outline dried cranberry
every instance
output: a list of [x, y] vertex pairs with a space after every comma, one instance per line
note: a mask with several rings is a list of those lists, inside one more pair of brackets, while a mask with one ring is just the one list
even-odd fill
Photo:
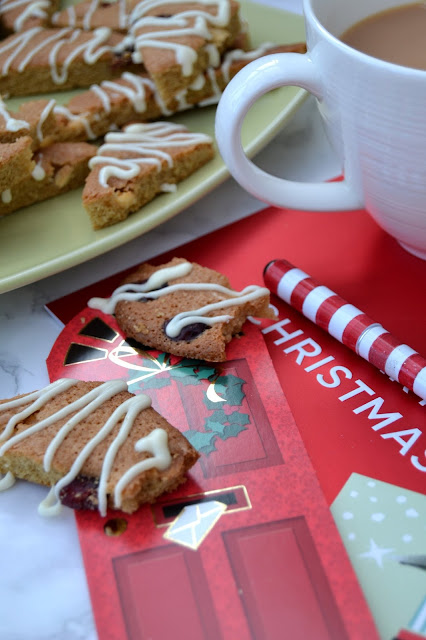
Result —
[[79, 475], [69, 484], [60, 491], [59, 497], [62, 504], [76, 510], [96, 510], [98, 507], [98, 491], [99, 479], [85, 476]]
[[206, 329], [210, 328], [209, 325], [202, 323], [193, 323], [183, 327], [179, 334], [175, 337], [171, 337], [167, 335], [166, 330], [167, 325], [171, 321], [166, 321], [163, 328], [168, 338], [173, 341], [190, 341], [196, 338], [203, 333]]

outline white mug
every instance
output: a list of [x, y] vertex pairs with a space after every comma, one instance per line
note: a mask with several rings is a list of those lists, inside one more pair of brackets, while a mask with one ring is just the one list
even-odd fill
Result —
[[[307, 54], [286, 53], [266, 56], [250, 63], [231, 80], [219, 103], [216, 116], [216, 137], [220, 152], [231, 174], [247, 191], [261, 200], [276, 206], [315, 211], [352, 210], [365, 207], [378, 224], [410, 252], [426, 260], [426, 71], [409, 68], [380, 60], [353, 49], [337, 39], [346, 29], [369, 15], [401, 4], [409, 4], [413, 0], [303, 0], [307, 40]], [[241, 129], [244, 118], [251, 105], [264, 93], [284, 85], [295, 85], [306, 89], [315, 96], [330, 140], [341, 162], [344, 178], [342, 182], [318, 183], [298, 183], [273, 176], [261, 170], [245, 156], [241, 143]]]

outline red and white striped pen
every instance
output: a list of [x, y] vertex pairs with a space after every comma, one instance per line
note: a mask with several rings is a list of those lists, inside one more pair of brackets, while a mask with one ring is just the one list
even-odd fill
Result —
[[422, 399], [426, 401], [426, 359], [406, 344], [403, 344], [394, 337], [381, 325], [331, 290], [285, 260], [273, 260], [264, 268], [264, 278], [266, 286], [274, 293], [332, 336], [402, 385], [411, 390]]

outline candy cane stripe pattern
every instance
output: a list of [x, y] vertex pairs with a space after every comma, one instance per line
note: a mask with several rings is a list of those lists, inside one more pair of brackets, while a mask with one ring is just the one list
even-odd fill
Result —
[[392, 378], [426, 401], [426, 360], [408, 345], [403, 344], [388, 332], [385, 328], [331, 290], [285, 260], [273, 260], [265, 267], [264, 278], [266, 286], [274, 293], [332, 336]]

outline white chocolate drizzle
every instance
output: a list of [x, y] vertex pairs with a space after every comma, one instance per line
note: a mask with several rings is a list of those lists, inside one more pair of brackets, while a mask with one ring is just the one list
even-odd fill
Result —
[[[80, 35], [86, 32], [69, 28], [57, 29], [52, 33], [48, 31], [49, 35], [41, 40], [35, 45], [31, 42], [34, 37], [44, 31], [42, 27], [35, 27], [15, 36], [0, 45], [0, 55], [10, 52], [2, 67], [2, 76], [7, 75], [14, 60], [20, 55], [26, 53], [18, 66], [18, 72], [22, 73], [35, 55], [43, 50], [47, 50], [50, 68], [50, 75], [55, 84], [64, 84], [68, 77], [69, 66], [76, 57], [82, 54], [86, 64], [92, 65], [105, 53], [114, 51], [114, 47], [104, 44], [109, 38], [112, 31], [104, 26], [93, 31], [89, 39], [86, 34], [83, 42], [78, 42]], [[58, 67], [57, 58], [61, 47], [74, 43], [76, 45], [67, 56], [60, 71]]]
[[161, 191], [167, 193], [173, 193], [177, 191], [177, 185], [173, 183], [163, 183], [161, 186]]
[[133, 74], [129, 72], [124, 72], [120, 78], [128, 83], [129, 87], [117, 81], [104, 81], [100, 85], [92, 85], [91, 90], [95, 92], [101, 101], [105, 112], [110, 114], [111, 108], [109, 93], [125, 95], [130, 102], [137, 113], [143, 113], [147, 109], [146, 100], [146, 90], [149, 89], [154, 96], [155, 101], [162, 114], [168, 116], [172, 113], [167, 107], [159, 95], [154, 82], [149, 78]]
[[222, 92], [217, 82], [215, 69], [209, 67], [207, 70], [208, 79], [209, 77], [212, 92], [211, 96], [199, 102], [199, 107], [208, 106], [218, 103], [221, 96]]
[[101, 101], [103, 108], [104, 112], [106, 113], [110, 113], [111, 111], [111, 103], [108, 94], [104, 91], [102, 87], [98, 85], [92, 85], [90, 88], [91, 91], [94, 92]]
[[4, 430], [0, 435], [0, 442], [9, 438], [18, 422], [23, 420], [46, 404], [49, 400], [59, 393], [66, 390], [77, 382], [72, 379], [61, 379], [50, 384], [43, 389], [9, 401], [0, 404], [0, 410], [3, 411], [26, 405], [28, 402], [32, 402], [27, 408], [20, 412], [10, 419]]
[[94, 139], [97, 137], [91, 128], [90, 123], [87, 117], [87, 114], [81, 114], [77, 115], [72, 113], [68, 108], [62, 105], [55, 105], [54, 110], [55, 114], [64, 116], [67, 119], [72, 122], [73, 121], [81, 123], [85, 130], [87, 135], [88, 139]]
[[[107, 46], [102, 46], [105, 41], [108, 40], [111, 34], [111, 30], [104, 27], [100, 27], [94, 31], [92, 39], [75, 47], [65, 60], [60, 72], [58, 71], [56, 59], [59, 50], [67, 41], [63, 40], [56, 43], [49, 52], [49, 60], [52, 80], [57, 84], [63, 84], [67, 81], [69, 67], [74, 59], [83, 53], [83, 58], [86, 63], [90, 65], [94, 64], [103, 54], [112, 51], [111, 47]], [[71, 35], [68, 41], [72, 42], [78, 39], [81, 31], [76, 29]]]
[[9, 188], [3, 191], [2, 190], [1, 196], [2, 202], [6, 204], [10, 203], [12, 200], [12, 194], [10, 189]]
[[[13, 436], [13, 431], [19, 423], [40, 409], [55, 396], [77, 384], [77, 379], [61, 379], [40, 390], [17, 399], [0, 404], [0, 412], [25, 406], [9, 420], [0, 437], [0, 441], [6, 441], [0, 448], [1, 457], [7, 450], [26, 438], [73, 414], [60, 428], [49, 444], [44, 454], [43, 465], [45, 471], [49, 473], [56, 452], [75, 426], [88, 417], [106, 401], [121, 392], [127, 390], [127, 383], [122, 380], [108, 381], [96, 387], [79, 398], [28, 428]], [[138, 414], [152, 405], [150, 398], [143, 394], [127, 399], [117, 407], [94, 437], [87, 442], [77, 455], [69, 471], [51, 489], [49, 493], [39, 506], [39, 513], [44, 516], [57, 515], [61, 509], [60, 492], [78, 476], [86, 461], [96, 447], [111, 433], [118, 423], [122, 421], [117, 435], [109, 446], [102, 465], [98, 489], [98, 507], [101, 515], [105, 517], [107, 509], [107, 484], [117, 453], [127, 438]], [[168, 433], [163, 429], [157, 428], [135, 443], [135, 451], [152, 455], [136, 463], [124, 472], [114, 489], [114, 508], [121, 508], [123, 490], [137, 475], [148, 469], [155, 468], [165, 470], [171, 463], [171, 456], [168, 447]], [[7, 472], [0, 480], [0, 491], [9, 488], [14, 482], [15, 478], [11, 472]]]
[[[178, 42], [174, 42], [168, 38], [181, 38], [185, 36], [192, 36], [196, 35], [207, 40], [211, 39], [211, 34], [208, 29], [204, 18], [200, 17], [196, 19], [193, 25], [178, 15], [166, 19], [153, 17], [148, 18], [144, 18], [135, 23], [131, 29], [130, 33], [134, 40], [136, 50], [132, 55], [133, 62], [139, 64], [144, 62], [142, 53], [142, 49], [146, 47], [161, 49], [168, 49], [173, 51], [175, 56], [176, 61], [181, 67], [183, 76], [188, 76], [192, 73], [194, 64], [197, 59], [197, 53], [193, 48], [185, 44]], [[151, 30], [140, 32], [142, 26], [145, 30], [148, 26]], [[165, 20], [167, 25], [167, 29], [161, 28], [165, 26]]]
[[[205, 134], [189, 132], [184, 126], [168, 122], [157, 122], [153, 123], [128, 125], [122, 132], [110, 132], [105, 137], [105, 143], [98, 150], [97, 155], [89, 161], [90, 170], [100, 164], [104, 165], [99, 172], [99, 182], [102, 187], [107, 188], [109, 178], [114, 177], [125, 180], [130, 180], [139, 174], [143, 165], [155, 165], [159, 171], [165, 161], [169, 167], [173, 166], [172, 156], [164, 150], [171, 147], [181, 147], [190, 146], [202, 143], [211, 142], [211, 138]], [[119, 158], [114, 155], [126, 151], [133, 155], [137, 153], [137, 157]]]
[[30, 127], [29, 123], [23, 120], [19, 120], [12, 117], [6, 108], [6, 106], [0, 97], [0, 116], [5, 120], [5, 126], [6, 130], [11, 132], [15, 132], [19, 131], [23, 129], [29, 129]]
[[14, 31], [17, 32], [21, 31], [27, 19], [32, 18], [46, 19], [48, 15], [47, 11], [50, 6], [49, 0], [2, 0], [0, 7], [0, 15], [13, 11], [22, 7], [22, 9], [14, 21], [13, 26]]
[[42, 141], [44, 136], [43, 135], [42, 128], [45, 121], [56, 105], [56, 101], [52, 98], [47, 104], [43, 110], [38, 121], [36, 129], [36, 134], [39, 141]]
[[35, 166], [32, 172], [32, 176], [34, 180], [39, 181], [41, 181], [46, 177], [46, 173], [41, 163], [41, 158], [38, 163]]
[[234, 61], [249, 61], [261, 56], [275, 45], [265, 42], [255, 49], [248, 51], [237, 49], [231, 50], [225, 54], [221, 69], [226, 83], [230, 83], [230, 67]]
[[113, 314], [116, 304], [121, 301], [137, 301], [141, 298], [153, 300], [168, 294], [183, 291], [210, 291], [224, 295], [226, 298], [214, 303], [211, 303], [197, 309], [181, 312], [174, 316], [168, 323], [165, 329], [166, 335], [171, 338], [176, 338], [185, 326], [197, 323], [202, 323], [212, 327], [215, 323], [226, 322], [232, 319], [231, 315], [208, 316], [208, 314], [214, 311], [244, 304], [253, 300], [269, 294], [269, 289], [255, 285], [249, 285], [241, 291], [236, 291], [215, 283], [199, 283], [193, 282], [162, 286], [170, 280], [187, 275], [192, 269], [191, 263], [184, 262], [172, 267], [157, 270], [144, 284], [135, 284], [131, 283], [122, 285], [115, 290], [110, 298], [92, 298], [87, 302], [90, 308], [98, 309], [107, 314]]
[[209, 65], [213, 67], [218, 67], [220, 63], [220, 54], [218, 49], [217, 46], [211, 43], [209, 43], [205, 45], [205, 49], [208, 54], [209, 58]]
[[[114, 29], [127, 30], [138, 21], [141, 27], [146, 23], [140, 21], [150, 17], [155, 17], [156, 10], [164, 6], [166, 10], [171, 6], [177, 5], [178, 9], [171, 17], [179, 15], [185, 19], [185, 24], [189, 20], [201, 17], [208, 23], [218, 27], [223, 27], [228, 24], [230, 17], [230, 0], [200, 0], [185, 2], [187, 10], [179, 11], [179, 6], [182, 5], [182, 0], [142, 0], [128, 10], [126, 0], [111, 0], [108, 4], [118, 5], [118, 22]], [[82, 28], [86, 30], [93, 30], [95, 12], [105, 4], [105, 0], [93, 0], [85, 5], [86, 9], [82, 22]], [[66, 10], [54, 13], [52, 17], [52, 24], [57, 24], [61, 21], [74, 28], [77, 24], [77, 17], [75, 6], [70, 6]], [[213, 12], [208, 11], [208, 8], [214, 8]], [[193, 9], [189, 8], [192, 3]], [[164, 16], [159, 19], [164, 20]]]
[[188, 88], [195, 91], [197, 91], [201, 90], [204, 86], [206, 81], [205, 75], [204, 74], [200, 74], [191, 84]]
[[4, 476], [0, 477], [0, 491], [4, 491], [8, 489], [14, 485], [15, 483], [15, 477], [9, 470]]
[[[219, 27], [223, 27], [227, 25], [230, 19], [230, 4], [229, 0], [197, 0], [194, 2], [195, 8], [181, 11], [175, 14], [185, 18], [197, 18], [201, 17], [210, 24]], [[141, 0], [133, 9], [129, 17], [129, 25], [134, 24], [148, 15], [152, 10], [165, 5], [181, 5], [183, 0]], [[211, 13], [200, 8], [200, 5], [207, 7], [216, 7], [216, 13]], [[185, 3], [188, 5], [191, 3]]]

